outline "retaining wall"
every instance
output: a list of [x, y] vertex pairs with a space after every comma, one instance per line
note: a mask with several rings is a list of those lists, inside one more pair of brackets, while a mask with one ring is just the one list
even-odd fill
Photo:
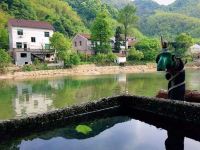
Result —
[[167, 117], [173, 120], [181, 120], [182, 122], [189, 123], [196, 125], [200, 125], [200, 105], [191, 103], [175, 101], [162, 99], [152, 98], [133, 96], [123, 95], [125, 96], [120, 96], [108, 98], [103, 99], [99, 101], [86, 103], [81, 105], [54, 111], [39, 115], [20, 119], [16, 119], [4, 121], [0, 121], [0, 132], [1, 140], [11, 137], [19, 136], [25, 134], [32, 133], [36, 131], [40, 131], [47, 130], [51, 128], [56, 128], [63, 125], [65, 126], [76, 121], [84, 121], [88, 118], [96, 118], [100, 115], [104, 115], [108, 117], [108, 116], [113, 114], [117, 115], [130, 114], [135, 112], [133, 111], [147, 112], [145, 113], [153, 114], [156, 116], [162, 116]]

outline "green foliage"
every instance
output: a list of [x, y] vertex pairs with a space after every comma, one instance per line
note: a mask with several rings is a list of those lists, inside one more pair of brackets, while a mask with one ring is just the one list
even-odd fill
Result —
[[111, 39], [113, 33], [112, 32], [112, 27], [109, 16], [108, 15], [105, 11], [101, 11], [103, 12], [99, 13], [95, 20], [94, 20], [91, 31], [92, 33], [92, 41], [94, 44], [94, 49], [96, 52], [97, 53], [107, 53], [111, 51], [110, 41], [110, 37]]
[[0, 49], [8, 49], [8, 44], [9, 46], [8, 41], [9, 43], [8, 31], [5, 29], [1, 29], [0, 27]]
[[38, 59], [36, 58], [33, 63], [34, 64], [29, 65], [25, 65], [22, 67], [22, 71], [31, 71], [44, 70], [48, 70], [49, 69], [47, 65], [47, 63], [43, 62], [42, 62]]
[[131, 0], [102, 0], [102, 2], [110, 5], [121, 9], [122, 8], [126, 6], [128, 4], [132, 2]]
[[134, 38], [141, 40], [139, 39], [143, 39], [146, 37], [143, 35], [144, 34], [140, 32], [139, 29], [133, 27], [129, 29], [129, 36], [134, 37], [136, 37]]
[[79, 133], [81, 133], [85, 135], [89, 134], [92, 130], [89, 126], [85, 125], [79, 125], [74, 129]]
[[185, 52], [189, 49], [190, 45], [191, 47], [194, 43], [193, 38], [189, 35], [185, 33], [182, 33], [176, 37], [175, 40], [176, 43], [175, 48], [175, 54], [179, 56], [185, 56]]
[[114, 18], [116, 18], [118, 13], [118, 10], [115, 8], [108, 5], [102, 4], [101, 0], [64, 0], [69, 3], [70, 7], [71, 5], [73, 9], [76, 10], [79, 15], [80, 15], [84, 22], [86, 26], [90, 27], [92, 22], [96, 17], [99, 12], [103, 9], [105, 9], [109, 14], [111, 16]]
[[128, 4], [128, 5], [124, 7], [124, 8], [119, 11], [118, 21], [123, 25], [124, 29], [125, 38], [124, 40], [125, 42], [129, 31], [129, 28], [134, 25], [137, 19], [136, 14], [135, 16], [136, 12], [136, 7], [134, 5]]
[[51, 38], [50, 37], [51, 46], [57, 51], [57, 55], [58, 59], [63, 60], [65, 59], [65, 54], [66, 56], [67, 52], [70, 52], [72, 48], [71, 40], [70, 39], [66, 37], [62, 34], [58, 32], [55, 32]]
[[115, 59], [116, 61], [117, 56], [115, 54], [111, 53], [106, 54], [98, 53], [98, 54], [92, 57], [91, 60], [93, 62], [97, 64], [104, 65], [109, 65], [114, 64]]
[[11, 61], [11, 57], [10, 56], [4, 49], [0, 49], [0, 71], [1, 73], [5, 71], [5, 67], [7, 67]]
[[85, 26], [81, 19], [77, 14], [66, 2], [59, 0], [33, 0], [29, 1], [25, 0], [4, 0], [0, 1], [0, 21], [1, 19], [1, 9], [6, 13], [16, 18], [27, 19], [38, 20], [47, 21], [51, 23], [55, 27], [56, 31], [58, 31], [69, 36], [73, 36], [75, 33], [80, 32], [88, 32], [88, 31]]
[[148, 38], [144, 38], [146, 39], [143, 39], [136, 44], [135, 46], [136, 50], [138, 50], [140, 51], [144, 54], [144, 58], [143, 59], [148, 61], [152, 61], [155, 60], [156, 57], [159, 52], [160, 48], [161, 50], [160, 43], [157, 39]]
[[3, 0], [4, 2], [8, 4], [9, 12], [11, 15], [17, 17], [15, 18], [24, 19], [30, 19], [34, 20], [37, 19], [36, 12], [31, 5], [29, 1], [25, 0], [13, 0], [11, 1], [7, 0]]
[[118, 52], [121, 50], [121, 43], [122, 39], [121, 38], [122, 30], [120, 26], [119, 26], [116, 28], [115, 37], [114, 50]]
[[67, 53], [69, 54], [65, 55], [64, 63], [65, 67], [72, 67], [74, 65], [79, 65], [81, 60], [78, 54], [74, 53]]
[[195, 18], [189, 17], [184, 15], [173, 13], [158, 12], [154, 15], [150, 16], [147, 20], [145, 27], [143, 28], [143, 32], [150, 36], [158, 36], [162, 35], [166, 38], [170, 39], [174, 39], [176, 35], [184, 32], [188, 33], [194, 37], [199, 37], [200, 33], [200, 20]]
[[131, 61], [136, 61], [134, 60], [138, 61], [144, 58], [144, 56], [143, 52], [139, 51], [134, 48], [133, 48], [129, 50], [128, 56], [128, 60]]

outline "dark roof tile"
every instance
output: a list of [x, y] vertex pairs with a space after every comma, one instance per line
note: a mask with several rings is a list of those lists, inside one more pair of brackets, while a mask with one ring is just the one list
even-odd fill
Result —
[[53, 26], [49, 23], [48, 22], [38, 21], [29, 20], [17, 19], [10, 19], [8, 23], [10, 26], [17, 27], [21, 27], [32, 28], [43, 29], [54, 30]]

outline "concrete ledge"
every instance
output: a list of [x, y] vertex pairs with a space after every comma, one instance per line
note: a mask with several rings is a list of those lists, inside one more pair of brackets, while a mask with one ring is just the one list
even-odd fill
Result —
[[151, 98], [146, 97], [130, 96], [124, 96], [123, 98], [123, 102], [121, 99], [121, 107], [122, 105], [124, 109], [135, 111], [133, 110], [138, 110], [151, 113], [162, 116], [168, 117], [174, 119], [181, 120], [186, 122], [190, 122], [196, 124], [200, 124], [200, 104], [190, 103], [186, 102], [169, 100], [165, 99]]
[[7, 138], [12, 137], [17, 137], [26, 134], [30, 134], [34, 132], [41, 131], [68, 125], [78, 121], [79, 122], [87, 120], [87, 118], [98, 118], [99, 115], [103, 115], [108, 116], [112, 114], [119, 115], [128, 115], [137, 111], [143, 113], [153, 114], [156, 116], [161, 116], [166, 117], [172, 121], [174, 120], [179, 121], [179, 120], [183, 123], [189, 123], [193, 125], [200, 125], [200, 105], [191, 103], [175, 101], [163, 99], [152, 98], [133, 96], [125, 95], [114, 97], [109, 98], [105, 98], [101, 100], [71, 107], [42, 114], [35, 116], [20, 119], [16, 119], [4, 121], [0, 121], [0, 132], [1, 140], [9, 139]]

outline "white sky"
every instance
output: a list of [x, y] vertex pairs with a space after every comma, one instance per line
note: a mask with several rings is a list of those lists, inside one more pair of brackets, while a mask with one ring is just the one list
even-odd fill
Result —
[[172, 3], [176, 0], [153, 0], [160, 4], [165, 5], [167, 5]]

